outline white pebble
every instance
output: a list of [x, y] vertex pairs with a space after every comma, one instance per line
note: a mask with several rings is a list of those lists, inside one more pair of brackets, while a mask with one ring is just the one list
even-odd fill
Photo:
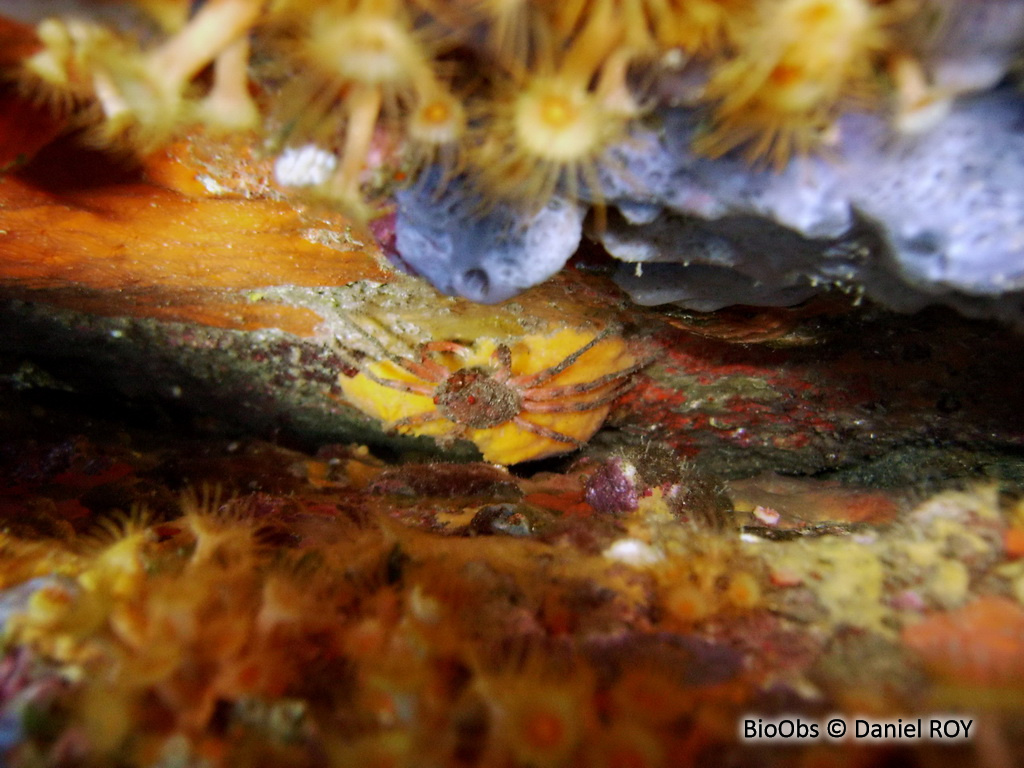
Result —
[[274, 173], [276, 181], [283, 186], [314, 186], [324, 183], [335, 170], [338, 160], [337, 156], [313, 144], [307, 144], [300, 147], [286, 148], [275, 162]]
[[603, 554], [608, 559], [634, 566], [641, 566], [652, 565], [663, 560], [665, 556], [661, 551], [638, 539], [620, 539], [607, 548]]

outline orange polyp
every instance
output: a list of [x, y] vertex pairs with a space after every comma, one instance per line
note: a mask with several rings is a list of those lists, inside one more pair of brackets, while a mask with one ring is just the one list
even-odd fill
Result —
[[544, 751], [560, 748], [564, 743], [568, 735], [566, 725], [557, 713], [542, 710], [526, 717], [522, 734], [525, 740], [532, 748]]
[[595, 680], [590, 670], [584, 667], [558, 668], [550, 667], [542, 655], [534, 659], [532, 655], [511, 667], [492, 674], [480, 669], [473, 685], [487, 707], [491, 719], [490, 738], [492, 753], [480, 762], [484, 765], [510, 764], [548, 768], [576, 764], [572, 759], [595, 726]]
[[214, 60], [212, 88], [199, 107], [203, 122], [216, 131], [225, 132], [258, 128], [260, 120], [259, 112], [249, 93], [248, 69], [250, 54], [250, 40], [242, 36], [226, 49]]
[[451, 118], [451, 111], [447, 105], [438, 101], [434, 101], [426, 106], [423, 110], [422, 115], [426, 122], [436, 124], [442, 124]]
[[[328, 145], [337, 143], [339, 133], [344, 135], [340, 161], [335, 172], [321, 187], [321, 191], [360, 218], [367, 218], [373, 210], [362, 197], [363, 174], [375, 135], [386, 118], [409, 114], [419, 100], [443, 90], [434, 79], [432, 55], [401, 0], [341, 0], [322, 6], [311, 12], [296, 8], [292, 17], [282, 12], [282, 45], [290, 48], [297, 70], [282, 99], [282, 121], [287, 127], [287, 142], [308, 141]], [[407, 123], [410, 139], [430, 145], [437, 144], [433, 136], [418, 136], [417, 129], [430, 135], [438, 128], [418, 110]]]
[[431, 83], [418, 93], [419, 103], [410, 116], [407, 127], [415, 164], [422, 165], [436, 161], [445, 150], [455, 151], [465, 132], [466, 120], [465, 110], [461, 102], [440, 83]]
[[559, 71], [562, 76], [585, 87], [601, 68], [608, 57], [622, 42], [623, 34], [621, 20], [616, 18], [611, 3], [600, 3], [588, 14], [586, 23], [565, 52], [560, 62]]
[[393, 19], [366, 17], [354, 13], [351, 17], [327, 18], [315, 26], [308, 43], [310, 53], [322, 68], [345, 81], [360, 82], [377, 86], [399, 86], [415, 79], [421, 64], [419, 53], [411, 38]]
[[368, 0], [350, 0], [321, 10], [307, 20], [304, 32], [297, 45], [300, 62], [311, 70], [307, 74], [328, 90], [333, 89], [340, 93], [349, 83], [381, 89], [395, 95], [407, 95], [428, 82], [430, 75], [429, 55], [417, 37], [400, 4], [394, 0], [383, 3], [375, 3]]
[[613, 114], [608, 114], [602, 109], [597, 96], [578, 83], [566, 80], [557, 75], [535, 75], [522, 84], [495, 117], [492, 137], [484, 146], [487, 151], [475, 160], [490, 187], [503, 196], [531, 209], [541, 207], [563, 184], [570, 198], [575, 197], [582, 180], [591, 185], [596, 175], [596, 165], [605, 148], [612, 142], [625, 124]]
[[893, 14], [867, 0], [779, 0], [769, 5], [738, 34], [735, 54], [717, 64], [706, 88], [706, 97], [718, 101], [714, 123], [710, 133], [697, 139], [694, 148], [714, 158], [743, 144], [753, 162], [767, 157], [777, 168], [785, 165], [792, 155], [805, 153], [821, 141], [843, 105], [871, 92], [877, 61], [890, 42], [885, 26], [891, 23]]
[[381, 109], [382, 99], [380, 90], [364, 85], [355, 87], [348, 97], [350, 117], [346, 132], [342, 161], [339, 165], [337, 171], [328, 183], [328, 190], [339, 199], [354, 206], [357, 213], [365, 213], [358, 203], [360, 199], [359, 188], [359, 175], [365, 161]]
[[[45, 48], [22, 62], [28, 82], [36, 81], [42, 96], [58, 111], [72, 111], [78, 125], [89, 128], [84, 138], [101, 146], [123, 147], [143, 154], [165, 143], [185, 122], [209, 120], [215, 127], [245, 128], [254, 126], [259, 115], [247, 92], [248, 45], [245, 36], [256, 22], [262, 5], [258, 0], [210, 0], [172, 36], [146, 51], [129, 35], [84, 19], [45, 19], [37, 29]], [[215, 85], [206, 104], [196, 104], [187, 91], [195, 77], [212, 62], [216, 65]]]
[[770, 72], [769, 79], [773, 85], [784, 87], [791, 85], [798, 80], [803, 73], [798, 68], [784, 64], [779, 64]]
[[487, 19], [490, 27], [488, 37], [491, 46], [501, 60], [507, 62], [509, 66], [517, 66], [528, 58], [534, 31], [534, 23], [531, 17], [531, 3], [527, 0], [477, 0], [473, 4]]
[[521, 95], [517, 104], [515, 118], [516, 140], [518, 147], [534, 156], [538, 164], [580, 162], [591, 158], [603, 148], [600, 112], [591, 95], [574, 85], [556, 78], [537, 78]]
[[27, 605], [29, 619], [38, 626], [49, 626], [57, 624], [69, 613], [74, 603], [74, 597], [66, 588], [54, 585], [43, 587], [32, 595]]
[[598, 165], [607, 148], [625, 134], [628, 119], [637, 114], [623, 94], [629, 94], [623, 83], [630, 50], [623, 46], [623, 25], [616, 23], [614, 3], [599, 3], [585, 16], [584, 26], [561, 45], [551, 42], [538, 50], [530, 68], [516, 67], [507, 82], [499, 84], [493, 104], [486, 106], [476, 121], [484, 134], [476, 144], [480, 147], [471, 159], [483, 178], [486, 188], [528, 210], [540, 209], [557, 192], [574, 201], [584, 186], [591, 194], [598, 195]]
[[579, 117], [579, 111], [573, 108], [566, 99], [551, 95], [546, 95], [541, 99], [539, 112], [545, 123], [556, 129], [564, 129]]

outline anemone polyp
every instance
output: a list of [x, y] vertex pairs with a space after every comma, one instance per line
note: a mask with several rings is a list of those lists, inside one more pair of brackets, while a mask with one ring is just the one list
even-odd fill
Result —
[[654, 34], [662, 45], [679, 46], [690, 52], [713, 53], [732, 41], [737, 26], [753, 5], [753, 0], [688, 0], [672, 3], [667, 12], [662, 3], [647, 0], [652, 13], [655, 14]]
[[539, 209], [556, 193], [564, 194], [571, 200], [578, 198], [584, 189], [590, 198], [600, 199], [599, 167], [608, 148], [625, 135], [628, 119], [603, 99], [603, 95], [557, 75], [539, 75], [530, 79], [512, 100], [499, 109], [490, 128], [491, 134], [476, 162], [487, 187], [500, 197], [528, 209]]
[[538, 77], [533, 80], [515, 101], [512, 112], [516, 144], [525, 152], [535, 156], [540, 162], [573, 163], [591, 159], [603, 149], [608, 132], [602, 124], [602, 113], [595, 96], [576, 84], [567, 82], [557, 77]]
[[471, 0], [470, 6], [483, 17], [488, 25], [488, 42], [500, 59], [510, 63], [525, 61], [529, 56], [534, 35], [535, 21], [531, 15], [532, 6], [529, 0]]
[[588, 16], [585, 24], [564, 47], [550, 46], [539, 48], [529, 69], [517, 69], [498, 81], [489, 100], [471, 122], [481, 135], [473, 160], [487, 190], [496, 196], [528, 208], [540, 209], [557, 191], [575, 199], [584, 187], [590, 197], [599, 197], [598, 167], [607, 149], [625, 134], [630, 118], [636, 115], [625, 83], [628, 55], [623, 55], [623, 30], [615, 22], [611, 4], [599, 4]]
[[401, 0], [345, 0], [322, 5], [313, 12], [282, 12], [278, 30], [282, 47], [288, 51], [300, 74], [290, 81], [281, 100], [282, 122], [287, 128], [285, 141], [292, 143], [296, 139], [337, 146], [339, 133], [343, 135], [337, 169], [321, 187], [322, 192], [357, 216], [368, 216], [371, 211], [361, 194], [361, 178], [382, 115], [397, 116], [406, 112], [424, 94], [438, 91], [431, 53]]
[[490, 724], [490, 735], [481, 764], [508, 765], [528, 765], [543, 768], [577, 764], [576, 758], [585, 739], [597, 729], [596, 694], [596, 680], [590, 668], [569, 663], [545, 664], [528, 650], [526, 658], [505, 668], [492, 671], [481, 668], [476, 676], [473, 687], [486, 709]]
[[777, 167], [783, 166], [793, 154], [805, 152], [821, 141], [843, 102], [862, 100], [871, 91], [878, 61], [890, 42], [886, 27], [892, 21], [893, 12], [868, 0], [779, 0], [768, 5], [737, 38], [737, 54], [717, 64], [706, 89], [706, 97], [717, 102], [712, 130], [695, 144], [697, 149], [714, 157], [746, 143], [748, 157], [754, 160], [768, 156]]
[[315, 17], [309, 28], [309, 35], [304, 44], [304, 52], [308, 60], [314, 62], [322, 72], [343, 81], [355, 81], [378, 86], [401, 87], [409, 85], [420, 76], [425, 69], [424, 59], [415, 39], [399, 20], [368, 13], [345, 14], [336, 10], [326, 10]]
[[808, 78], [822, 81], [821, 89], [827, 97], [836, 98], [844, 88], [870, 78], [872, 71], [872, 57], [886, 45], [886, 37], [882, 23], [884, 16], [867, 0], [783, 0], [776, 17], [765, 29], [768, 35], [773, 31], [787, 36], [778, 41], [782, 47], [776, 61], [804, 74]]
[[75, 20], [63, 21], [51, 18], [43, 20], [36, 29], [36, 34], [43, 47], [22, 62], [23, 78], [21, 87], [38, 101], [46, 104], [59, 114], [68, 114], [77, 103], [87, 100], [91, 95], [91, 80], [88, 75], [84, 54], [93, 38], [112, 37], [100, 28]]
[[423, 90], [409, 116], [407, 124], [408, 139], [416, 145], [418, 151], [426, 156], [425, 160], [432, 161], [443, 146], [453, 147], [464, 138], [467, 121], [465, 108], [460, 100], [452, 93], [440, 86]]
[[542, 207], [556, 191], [575, 199], [583, 186], [592, 195], [599, 195], [598, 167], [607, 149], [625, 134], [628, 119], [609, 95], [617, 96], [613, 86], [590, 88], [588, 79], [560, 71], [549, 73], [535, 73], [511, 88], [505, 98], [500, 100], [487, 124], [488, 136], [476, 163], [488, 185], [499, 196], [532, 207]]
[[566, 0], [565, 2], [545, 4], [545, 9], [552, 25], [560, 34], [569, 35], [589, 17], [606, 11], [612, 14], [612, 24], [621, 27], [627, 45], [650, 53], [663, 52], [668, 48], [680, 48], [688, 53], [713, 55], [722, 52], [731, 41], [733, 30], [757, 0]]
[[438, 180], [437, 195], [441, 193], [451, 180], [464, 170], [465, 161], [464, 141], [467, 129], [467, 113], [462, 101], [440, 81], [421, 90], [405, 121], [405, 143], [403, 149], [403, 166], [400, 171], [408, 179], [415, 181], [426, 168], [435, 164], [441, 169], [442, 175]]

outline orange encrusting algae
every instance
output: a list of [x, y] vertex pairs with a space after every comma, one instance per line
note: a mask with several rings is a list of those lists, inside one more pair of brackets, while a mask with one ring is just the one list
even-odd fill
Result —
[[0, 203], [3, 207], [5, 236], [0, 240], [1, 279], [40, 287], [59, 287], [71, 284], [100, 289], [143, 285], [176, 289], [248, 289], [285, 284], [314, 286], [346, 284], [361, 279], [380, 280], [385, 276], [367, 250], [338, 251], [310, 241], [302, 235], [315, 225], [291, 206], [280, 202], [233, 199], [193, 199], [159, 187], [138, 183], [54, 193], [41, 190], [13, 176], [0, 178]]
[[[321, 318], [312, 311], [249, 301], [241, 292], [279, 285], [344, 285], [363, 279], [387, 282], [373, 249], [354, 245], [343, 251], [306, 239], [305, 232], [331, 224], [310, 219], [285, 202], [231, 198], [194, 198], [154, 185], [136, 182], [57, 192], [46, 191], [17, 176], [0, 177], [0, 203], [4, 233], [0, 240], [0, 283], [12, 291], [43, 296], [59, 304], [108, 315], [123, 314], [186, 320], [226, 327], [276, 327], [310, 337]], [[342, 228], [344, 221], [333, 221], [333, 227]]]
[[1024, 637], [1024, 610], [1017, 601], [995, 595], [984, 595], [956, 611], [933, 614], [918, 623], [907, 626], [901, 634], [904, 644], [918, 653], [928, 667], [948, 683], [969, 686], [1007, 687], [1018, 690], [1024, 681], [1024, 657], [1021, 653], [1021, 642]]

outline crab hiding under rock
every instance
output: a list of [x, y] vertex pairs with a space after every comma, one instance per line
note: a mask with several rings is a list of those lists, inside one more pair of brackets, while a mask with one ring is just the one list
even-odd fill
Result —
[[428, 342], [420, 347], [420, 360], [388, 353], [380, 360], [359, 365], [357, 375], [339, 381], [347, 401], [401, 433], [433, 436], [443, 444], [462, 437], [474, 442], [488, 462], [512, 464], [570, 451], [582, 446], [600, 428], [613, 402], [631, 386], [633, 374], [650, 362], [610, 327], [602, 330], [567, 328], [555, 332], [527, 334], [517, 339], [478, 338], [470, 344], [447, 341]]

